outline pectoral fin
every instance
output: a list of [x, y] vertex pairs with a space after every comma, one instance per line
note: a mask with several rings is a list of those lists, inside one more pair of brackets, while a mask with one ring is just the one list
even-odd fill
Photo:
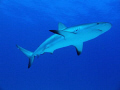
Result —
[[77, 55], [80, 55], [82, 53], [83, 43], [79, 43], [79, 44], [74, 45], [76, 49]]
[[69, 36], [74, 35], [74, 34], [75, 33], [66, 31], [58, 30], [48, 30], [56, 34], [61, 35], [65, 37]]

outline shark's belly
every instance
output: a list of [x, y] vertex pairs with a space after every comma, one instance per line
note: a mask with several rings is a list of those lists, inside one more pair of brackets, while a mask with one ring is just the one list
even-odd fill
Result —
[[44, 52], [48, 52], [53, 53], [54, 50], [64, 47], [71, 45], [78, 44], [78, 43], [87, 41], [95, 38], [101, 34], [101, 31], [93, 30], [89, 31], [91, 30], [85, 30], [81, 32], [68, 38], [66, 37], [62, 37], [64, 36], [58, 35], [56, 34], [52, 36], [49, 38], [38, 47], [34, 54], [37, 55], [43, 54]]
[[84, 42], [85, 42], [95, 38], [102, 34], [104, 32], [102, 32], [98, 30], [93, 30], [89, 31], [85, 30], [88, 32], [83, 32], [80, 34], [79, 34], [78, 38], [82, 39], [80, 40]]
[[53, 53], [54, 51], [54, 50], [65, 47], [71, 45], [71, 43], [67, 41], [64, 37], [62, 37], [46, 45], [46, 50], [45, 48], [44, 52], [48, 52]]
[[68, 40], [65, 40], [65, 38], [63, 36], [55, 34], [56, 35], [53, 35], [44, 42], [38, 47], [34, 53], [35, 56], [42, 54], [46, 52], [54, 53], [53, 52], [53, 51], [60, 48], [65, 47], [70, 45], [71, 44], [66, 41]]

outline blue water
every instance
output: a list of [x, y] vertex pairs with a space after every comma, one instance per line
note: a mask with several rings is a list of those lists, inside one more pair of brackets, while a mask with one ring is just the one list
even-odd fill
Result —
[[[120, 0], [0, 0], [0, 90], [120, 90]], [[53, 54], [46, 53], [38, 58], [35, 58], [34, 62], [30, 69], [28, 69], [28, 59], [21, 51], [17, 49], [15, 45], [17, 44], [33, 52], [45, 39], [54, 34], [48, 31], [51, 30], [57, 30], [59, 21], [63, 23], [68, 27], [74, 26], [76, 25], [95, 22], [108, 22], [112, 23], [112, 27], [109, 31], [98, 37], [94, 39], [84, 43], [82, 55], [78, 56], [74, 47], [72, 46], [56, 50]]]

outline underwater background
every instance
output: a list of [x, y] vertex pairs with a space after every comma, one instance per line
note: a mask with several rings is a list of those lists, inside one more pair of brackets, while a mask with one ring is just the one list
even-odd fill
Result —
[[[0, 0], [0, 90], [120, 90], [120, 0]], [[97, 22], [108, 22], [112, 24], [112, 28], [107, 32], [92, 40], [88, 41], [84, 43], [82, 55], [78, 56], [74, 47], [72, 46], [67, 47], [56, 50], [53, 54], [46, 53], [38, 58], [36, 57], [33, 64], [29, 70], [28, 67], [28, 59], [21, 51], [17, 49], [16, 44], [17, 44], [24, 48], [28, 50], [33, 51], [45, 40], [54, 34], [48, 31], [51, 30], [57, 30], [59, 21], [69, 27], [82, 24]]]

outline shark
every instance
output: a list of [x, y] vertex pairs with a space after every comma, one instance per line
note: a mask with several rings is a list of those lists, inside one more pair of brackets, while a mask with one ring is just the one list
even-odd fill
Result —
[[54, 51], [60, 48], [66, 47], [71, 45], [75, 47], [76, 49], [77, 55], [80, 55], [82, 53], [83, 45], [84, 42], [91, 40], [99, 36], [107, 31], [112, 27], [111, 23], [105, 22], [95, 22], [97, 23], [92, 23], [79, 25], [71, 27], [66, 27], [63, 23], [59, 23], [58, 26], [58, 30], [48, 30], [53, 33], [55, 33], [52, 36], [47, 39], [33, 52], [30, 51], [25, 49], [18, 45], [16, 45], [18, 49], [20, 49], [29, 59], [28, 68], [30, 68], [33, 63], [35, 57], [45, 53], [47, 52], [52, 54]]

